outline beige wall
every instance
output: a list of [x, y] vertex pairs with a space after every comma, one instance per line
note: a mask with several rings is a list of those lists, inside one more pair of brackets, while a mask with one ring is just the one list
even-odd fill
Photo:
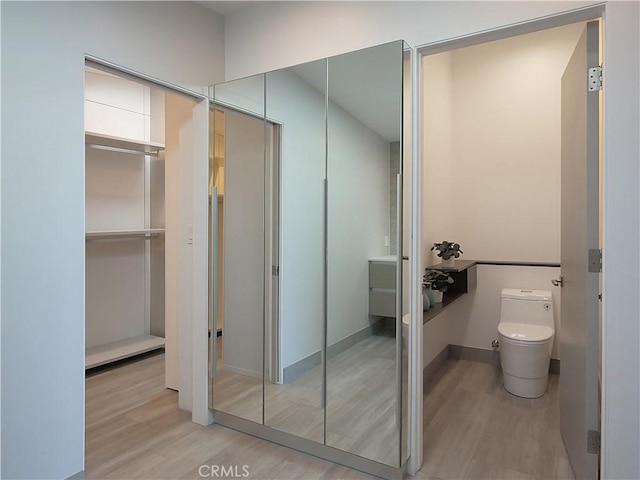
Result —
[[[434, 241], [453, 240], [461, 244], [466, 259], [532, 262], [560, 262], [560, 79], [580, 33], [578, 24], [475, 46], [424, 58], [425, 77], [424, 106], [424, 210], [425, 253]], [[438, 261], [433, 253], [427, 253], [425, 264]]]

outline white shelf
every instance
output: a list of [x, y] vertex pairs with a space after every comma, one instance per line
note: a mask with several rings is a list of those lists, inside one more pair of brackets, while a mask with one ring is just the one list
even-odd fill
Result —
[[121, 230], [90, 231], [85, 232], [85, 239], [88, 240], [112, 239], [121, 238], [133, 238], [138, 237], [151, 238], [156, 237], [165, 232], [165, 228], [155, 228], [151, 229]]
[[160, 152], [165, 149], [165, 145], [161, 143], [123, 138], [87, 131], [85, 134], [85, 144], [89, 147], [104, 149], [125, 153], [140, 154], [155, 156], [159, 156]]
[[164, 347], [166, 339], [150, 335], [142, 335], [120, 341], [85, 349], [85, 369], [87, 369], [99, 366]]

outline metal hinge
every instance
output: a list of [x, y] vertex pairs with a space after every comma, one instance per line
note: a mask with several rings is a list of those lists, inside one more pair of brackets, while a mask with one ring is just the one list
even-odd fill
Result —
[[590, 249], [588, 252], [588, 273], [600, 273], [602, 270], [602, 251], [599, 249]]
[[591, 430], [587, 430], [587, 452], [591, 454], [595, 454], [600, 455], [601, 436], [599, 431]]
[[602, 66], [597, 66], [588, 69], [588, 91], [598, 91], [602, 89]]
[[272, 275], [275, 276], [279, 276], [279, 266], [277, 265], [272, 265]]

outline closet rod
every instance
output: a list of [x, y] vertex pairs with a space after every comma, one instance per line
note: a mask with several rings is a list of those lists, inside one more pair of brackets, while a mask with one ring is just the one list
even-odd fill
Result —
[[112, 231], [94, 231], [86, 232], [85, 237], [85, 241], [99, 240], [122, 239], [126, 239], [128, 238], [133, 239], [137, 238], [146, 240], [155, 238], [164, 233], [164, 229], [146, 229], [144, 230], [134, 230]]
[[155, 157], [159, 157], [161, 149], [159, 148], [152, 151], [149, 151], [141, 149], [139, 150], [122, 148], [118, 147], [102, 145], [91, 143], [84, 144], [88, 147], [101, 150], [113, 151], [115, 152], [132, 154], [141, 155], [139, 154], [147, 155]]

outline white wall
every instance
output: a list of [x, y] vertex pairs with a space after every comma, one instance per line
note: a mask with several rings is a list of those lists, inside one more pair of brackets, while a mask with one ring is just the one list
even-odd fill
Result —
[[[266, 78], [267, 88], [266, 111], [268, 117], [282, 123], [281, 168], [281, 239], [280, 282], [282, 338], [282, 368], [286, 367], [320, 350], [322, 345], [324, 314], [323, 296], [324, 260], [323, 238], [324, 225], [323, 184], [325, 161], [325, 99], [323, 94], [313, 88], [289, 69], [269, 73]], [[317, 68], [326, 80], [326, 61]]]
[[328, 246], [327, 346], [331, 345], [369, 326], [368, 302], [369, 296], [369, 257], [389, 254], [389, 247], [384, 245], [384, 237], [389, 235], [389, 195], [390, 143], [331, 101], [329, 105], [328, 120]]
[[[324, 302], [323, 294], [324, 254], [323, 186], [325, 154], [325, 114], [324, 95], [313, 88], [290, 70], [272, 72], [267, 75], [267, 117], [282, 123], [281, 209], [282, 247], [280, 285], [282, 302], [281, 307], [283, 357], [282, 363], [285, 368], [321, 349]], [[329, 158], [329, 239], [328, 346], [368, 326], [368, 256], [388, 254], [388, 247], [384, 247], [384, 236], [389, 234], [389, 172], [390, 156], [389, 143], [333, 102], [329, 102], [328, 154]], [[316, 66], [319, 74], [326, 75], [324, 65]]]
[[[639, 99], [637, 86], [640, 82], [638, 71], [638, 2], [609, 2], [606, 6], [605, 35], [605, 70], [604, 207], [605, 211], [604, 246], [605, 277], [604, 282], [604, 394], [603, 417], [605, 478], [640, 478], [640, 464], [636, 454], [640, 449], [640, 433], [638, 425], [640, 394], [638, 370], [640, 366], [640, 345], [638, 292], [640, 288], [640, 263], [638, 259], [640, 232], [638, 215], [639, 149], [637, 133], [640, 129], [638, 110]], [[263, 2], [258, 6], [233, 13], [225, 19], [227, 78], [235, 78], [402, 38], [414, 46], [475, 33], [574, 9], [596, 2], [357, 2], [338, 4], [330, 2]], [[607, 381], [618, 372], [628, 371], [630, 364], [636, 372], [627, 382]]]
[[638, 216], [640, 172], [639, 166], [640, 96], [640, 58], [637, 47], [640, 43], [640, 4], [636, 2], [612, 2], [607, 4], [604, 27], [604, 117], [603, 206], [604, 210], [603, 257], [603, 402], [602, 408], [604, 468], [602, 478], [640, 478], [640, 347], [640, 307], [639, 254], [640, 220]]
[[581, 24], [575, 24], [452, 51], [453, 111], [452, 125], [453, 177], [450, 208], [454, 227], [453, 239], [461, 244], [466, 258], [490, 260], [533, 262], [560, 262], [560, 80], [582, 30]]
[[422, 91], [423, 109], [422, 149], [423, 175], [423, 233], [422, 238], [424, 267], [441, 262], [431, 251], [432, 244], [446, 239], [453, 240], [455, 212], [452, 205], [454, 188], [453, 181], [453, 99], [452, 54], [448, 52], [423, 57], [422, 63], [423, 73]]
[[254, 6], [234, 12], [225, 17], [226, 61], [226, 79], [234, 79], [401, 39], [413, 47], [552, 14], [595, 3], [583, 1], [538, 2], [534, 1], [512, 2], [383, 1], [341, 2], [305, 1], [277, 2], [261, 2]]
[[434, 241], [454, 240], [462, 245], [465, 258], [488, 260], [532, 262], [560, 262], [560, 79], [581, 31], [580, 23], [558, 28], [424, 57], [424, 138], [423, 142], [424, 168], [424, 238], [427, 265], [440, 261], [430, 249]]
[[84, 135], [83, 108], [84, 56], [85, 52], [164, 80], [204, 92], [207, 84], [223, 80], [223, 43], [221, 18], [199, 5], [167, 2], [68, 2], [2, 2], [2, 207], [2, 473], [3, 478], [65, 478], [83, 469], [84, 435]]
[[264, 153], [264, 122], [257, 118], [228, 110], [225, 113], [225, 164], [224, 219], [223, 231], [224, 241], [224, 257], [223, 346], [222, 353], [223, 369], [260, 378], [263, 372], [263, 328], [264, 239], [263, 227], [265, 186]]

